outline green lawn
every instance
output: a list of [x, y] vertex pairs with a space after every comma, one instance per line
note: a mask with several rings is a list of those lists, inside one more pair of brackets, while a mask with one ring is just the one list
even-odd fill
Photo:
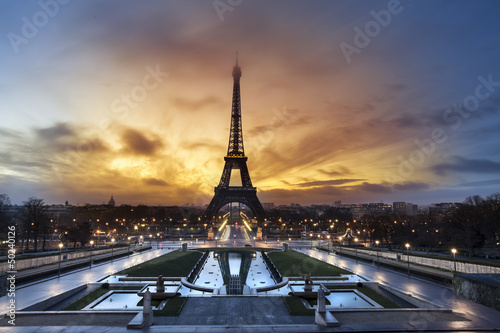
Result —
[[313, 309], [307, 309], [299, 297], [295, 296], [289, 296], [287, 297], [282, 297], [282, 298], [286, 305], [288, 310], [292, 316], [314, 316], [315, 314], [315, 310]]
[[194, 267], [197, 262], [201, 257], [203, 253], [196, 251], [190, 251], [184, 252], [177, 250], [130, 268], [117, 273], [114, 275], [127, 275], [131, 277], [155, 277], [162, 275], [165, 277], [186, 277]]
[[186, 301], [187, 301], [187, 297], [177, 297], [173, 298], [170, 298], [165, 305], [162, 310], [153, 310], [154, 316], [179, 316]]
[[350, 272], [316, 259], [295, 251], [288, 251], [284, 252], [278, 251], [267, 253], [282, 276], [287, 277], [299, 277], [303, 274], [311, 274], [311, 276], [339, 276], [342, 274], [352, 274]]

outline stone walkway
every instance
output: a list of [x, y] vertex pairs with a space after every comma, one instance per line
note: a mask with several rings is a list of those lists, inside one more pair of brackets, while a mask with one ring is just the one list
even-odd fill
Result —
[[314, 324], [314, 316], [290, 316], [288, 310], [281, 297], [259, 297], [242, 296], [238, 297], [216, 297], [210, 298], [192, 297], [188, 299], [179, 317], [155, 317], [155, 325], [194, 325], [198, 326], [211, 325], [222, 325], [226, 326], [239, 325], [281, 325], [310, 324]]

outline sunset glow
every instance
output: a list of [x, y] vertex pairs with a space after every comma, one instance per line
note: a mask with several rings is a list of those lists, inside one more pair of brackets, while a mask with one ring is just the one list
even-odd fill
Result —
[[[35, 195], [50, 203], [103, 203], [113, 194], [118, 204], [208, 204], [220, 177], [228, 144], [232, 90], [231, 72], [237, 50], [242, 71], [241, 85], [243, 132], [250, 174], [261, 201], [279, 204], [303, 203], [406, 201], [418, 203], [457, 201], [474, 194], [487, 195], [496, 191], [500, 183], [499, 114], [500, 71], [499, 24], [500, 3], [496, 1], [400, 1], [400, 12], [392, 15], [390, 23], [348, 60], [339, 45], [343, 42], [354, 45], [355, 29], [374, 19], [370, 13], [388, 8], [388, 1], [302, 1], [288, 2], [246, 1], [220, 15], [210, 1], [75, 1], [58, 5], [58, 11], [28, 39], [23, 36], [23, 16], [32, 21], [34, 14], [43, 10], [38, 1], [13, 1], [0, 3], [3, 73], [0, 79], [1, 108], [0, 139], [0, 193], [8, 193], [15, 204]], [[25, 38], [27, 42], [16, 42], [11, 33]], [[465, 102], [462, 114], [453, 106]]]

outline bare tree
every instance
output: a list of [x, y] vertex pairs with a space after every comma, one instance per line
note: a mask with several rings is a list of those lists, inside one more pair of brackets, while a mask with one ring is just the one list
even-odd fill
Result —
[[7, 232], [8, 228], [7, 227], [9, 223], [9, 218], [7, 212], [8, 207], [9, 209], [10, 203], [10, 199], [8, 195], [6, 194], [0, 194], [0, 235], [1, 239], [6, 239], [7, 237]]
[[43, 234], [50, 220], [50, 217], [47, 206], [45, 205], [43, 200], [35, 197], [30, 197], [27, 201], [23, 202], [24, 209], [23, 214], [23, 220], [25, 227], [27, 238], [26, 250], [29, 248], [29, 240], [32, 236], [34, 243], [34, 250], [38, 250], [38, 240], [41, 232]]

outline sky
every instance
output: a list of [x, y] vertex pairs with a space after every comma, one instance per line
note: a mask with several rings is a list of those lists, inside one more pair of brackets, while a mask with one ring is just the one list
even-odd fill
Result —
[[261, 202], [319, 204], [405, 201], [420, 204], [463, 201], [467, 196], [499, 193], [500, 181], [500, 1], [391, 0], [387, 1], [305, 1], [221, 0], [210, 1], [98, 0], [12, 0], [0, 2], [0, 64], [0, 193], [8, 194], [14, 204], [35, 196], [49, 203], [104, 203], [113, 195], [117, 204], [202, 205], [209, 202], [220, 179], [228, 143], [233, 82], [231, 74], [237, 51], [242, 72], [241, 93], [244, 144], [250, 175]]

